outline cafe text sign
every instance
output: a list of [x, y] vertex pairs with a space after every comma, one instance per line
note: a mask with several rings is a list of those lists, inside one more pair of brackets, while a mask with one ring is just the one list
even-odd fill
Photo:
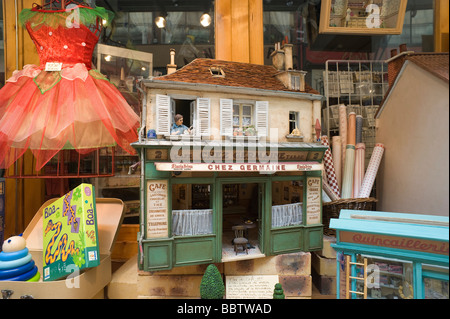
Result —
[[322, 201], [321, 200], [321, 177], [308, 177], [306, 183], [306, 193], [307, 191], [306, 201], [307, 225], [320, 223]]
[[147, 238], [155, 238], [168, 237], [168, 180], [148, 180], [147, 183], [147, 204], [146, 202], [147, 210]]
[[423, 252], [444, 255], [449, 255], [449, 242], [442, 242], [431, 240], [422, 239], [406, 237], [402, 237], [383, 235], [351, 232], [345, 231], [340, 231], [340, 241], [343, 242], [383, 247]]
[[288, 162], [272, 164], [272, 163], [263, 164], [259, 163], [233, 163], [227, 164], [205, 163], [175, 163], [157, 162], [155, 165], [157, 171], [189, 171], [206, 172], [217, 171], [224, 172], [222, 171], [237, 172], [253, 172], [257, 171], [262, 172], [295, 171], [318, 171], [322, 170], [323, 165], [315, 162], [293, 162], [295, 163]]

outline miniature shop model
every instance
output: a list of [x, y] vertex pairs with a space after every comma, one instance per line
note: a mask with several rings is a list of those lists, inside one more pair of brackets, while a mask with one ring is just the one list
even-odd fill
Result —
[[[142, 81], [146, 94], [144, 104], [145, 129], [149, 134], [140, 134], [140, 141], [132, 144], [142, 156], [139, 268], [148, 271], [205, 263], [229, 261], [241, 258], [254, 258], [287, 253], [320, 249], [322, 245], [321, 200], [321, 184], [322, 160], [326, 147], [320, 144], [320, 134], [315, 130], [320, 127], [321, 95], [304, 82], [305, 72], [292, 69], [292, 45], [286, 43], [282, 48], [278, 43], [272, 57], [275, 66], [260, 65], [209, 59], [196, 59], [182, 68], [167, 75]], [[192, 127], [190, 134], [174, 135], [170, 129], [179, 118], [177, 114], [183, 116], [183, 126]], [[235, 248], [234, 244], [245, 239], [248, 243]]]
[[330, 245], [337, 251], [336, 266], [337, 298], [346, 299], [449, 299], [449, 217], [417, 214], [393, 213], [377, 211], [341, 210], [339, 219], [331, 219], [330, 227], [336, 230], [336, 244]]

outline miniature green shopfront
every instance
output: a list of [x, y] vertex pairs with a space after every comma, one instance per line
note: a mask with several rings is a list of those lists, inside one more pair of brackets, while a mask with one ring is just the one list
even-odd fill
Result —
[[[146, 271], [169, 269], [173, 267], [227, 261], [224, 251], [233, 238], [228, 236], [233, 226], [239, 223], [252, 225], [249, 230], [251, 247], [248, 254], [243, 251], [231, 252], [231, 258], [252, 258], [252, 254], [257, 251], [255, 257], [260, 257], [302, 251], [321, 250], [323, 233], [321, 214], [322, 166], [321, 162], [326, 148], [318, 143], [286, 143], [266, 146], [267, 151], [259, 152], [256, 143], [249, 142], [232, 144], [229, 148], [224, 141], [190, 141], [190, 143], [160, 139], [148, 139], [132, 145], [140, 152], [142, 161], [141, 226], [139, 237], [139, 269]], [[205, 154], [212, 155], [213, 162], [209, 156], [205, 161]]]
[[[292, 70], [292, 46], [286, 45], [277, 53], [285, 63], [274, 66], [199, 58], [168, 75], [142, 80], [143, 101], [142, 122], [139, 142], [132, 144], [141, 156], [141, 201], [139, 245], [139, 269], [147, 271], [169, 269], [173, 267], [222, 262], [303, 251], [319, 250], [322, 246], [321, 196], [322, 188], [322, 161], [326, 147], [317, 142], [316, 123], [321, 117], [321, 95], [305, 83], [305, 72]], [[234, 251], [232, 243], [238, 232], [237, 228], [245, 229], [243, 234], [250, 242]], [[183, 132], [177, 132], [178, 115], [183, 116]]]

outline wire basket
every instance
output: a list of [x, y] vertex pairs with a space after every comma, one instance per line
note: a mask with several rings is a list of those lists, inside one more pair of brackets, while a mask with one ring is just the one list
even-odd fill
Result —
[[323, 203], [322, 217], [324, 234], [328, 236], [336, 236], [335, 230], [329, 228], [330, 220], [332, 218], [339, 218], [340, 213], [341, 209], [360, 210], [372, 211], [375, 210], [375, 206], [377, 199], [371, 197], [367, 198], [358, 198], [340, 199], [335, 201], [327, 202]]

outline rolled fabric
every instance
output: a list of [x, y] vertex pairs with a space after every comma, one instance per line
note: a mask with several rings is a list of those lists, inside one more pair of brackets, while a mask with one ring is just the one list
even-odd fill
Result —
[[343, 173], [344, 169], [345, 161], [345, 157], [347, 141], [347, 119], [346, 106], [342, 104], [340, 105], [339, 106], [339, 134], [341, 138], [341, 170]]
[[384, 144], [380, 143], [377, 143], [374, 148], [365, 174], [363, 180], [359, 194], [357, 198], [369, 198], [377, 173], [384, 151]]
[[363, 142], [362, 139], [362, 135], [363, 119], [362, 115], [356, 115], [356, 136], [355, 145]]
[[355, 155], [355, 146], [347, 143], [346, 152], [344, 170], [342, 186], [341, 197], [343, 199], [352, 198], [353, 180], [354, 169]]
[[340, 198], [332, 189], [329, 184], [323, 181], [322, 182], [322, 188], [331, 200], [334, 201], [339, 200]]
[[347, 140], [347, 145], [356, 145], [356, 113], [354, 112], [350, 112], [348, 118]]
[[338, 186], [341, 191], [342, 183], [342, 174], [341, 153], [342, 152], [341, 145], [341, 137], [339, 136], [333, 136], [332, 139], [332, 155], [335, 171], [336, 178], [338, 185]]
[[358, 198], [360, 189], [361, 187], [364, 176], [365, 162], [365, 144], [363, 143], [357, 143], [355, 148], [355, 163], [354, 172], [352, 197], [354, 198]]
[[333, 201], [329, 198], [329, 197], [324, 190], [323, 188], [322, 190], [322, 202], [324, 203]]
[[334, 165], [329, 143], [328, 139], [329, 138], [325, 135], [321, 137], [321, 144], [328, 147], [326, 151], [325, 150], [324, 158], [323, 160], [327, 178], [327, 182], [329, 185], [338, 196], [340, 196], [340, 191], [339, 186], [337, 182]]

